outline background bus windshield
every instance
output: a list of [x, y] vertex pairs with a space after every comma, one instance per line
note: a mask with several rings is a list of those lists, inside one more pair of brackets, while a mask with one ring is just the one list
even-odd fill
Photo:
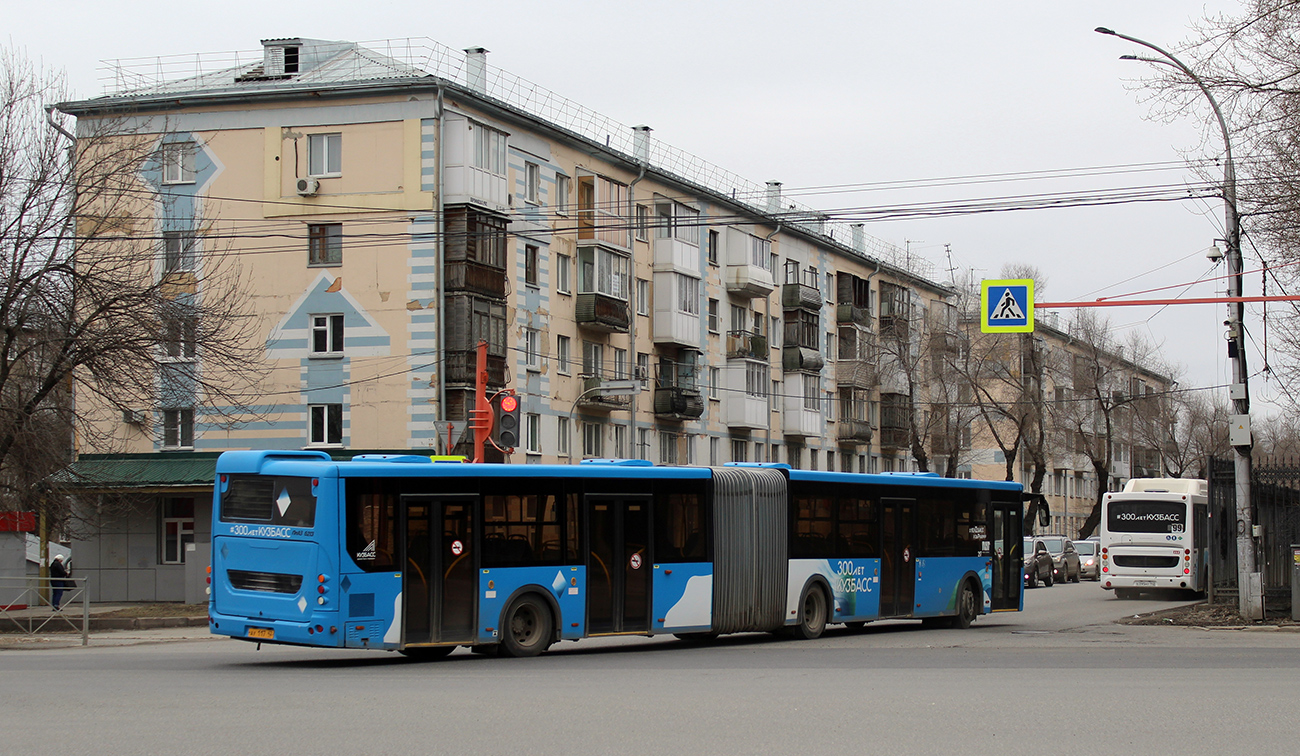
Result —
[[1130, 500], [1123, 501], [1111, 501], [1108, 506], [1107, 528], [1112, 532], [1149, 533], [1179, 533], [1184, 532], [1186, 525], [1187, 504], [1181, 502]]

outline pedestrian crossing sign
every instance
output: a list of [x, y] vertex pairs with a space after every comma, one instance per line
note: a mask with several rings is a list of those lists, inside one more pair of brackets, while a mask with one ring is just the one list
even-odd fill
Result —
[[987, 333], [1025, 333], [1034, 331], [1033, 304], [1033, 279], [1023, 279], [1021, 280], [986, 280], [981, 282], [981, 331]]

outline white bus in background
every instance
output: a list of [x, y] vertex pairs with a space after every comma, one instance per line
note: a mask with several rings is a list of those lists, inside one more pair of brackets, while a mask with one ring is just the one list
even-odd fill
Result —
[[1142, 590], [1179, 589], [1204, 592], [1208, 584], [1208, 487], [1204, 480], [1166, 478], [1138, 478], [1129, 480], [1123, 491], [1104, 494], [1100, 525], [1101, 582], [1104, 589], [1114, 590], [1119, 598], [1136, 597]]

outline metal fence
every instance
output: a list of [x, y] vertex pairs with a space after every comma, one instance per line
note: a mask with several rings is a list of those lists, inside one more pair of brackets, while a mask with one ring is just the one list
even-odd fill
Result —
[[[1289, 613], [1291, 602], [1291, 544], [1300, 544], [1300, 460], [1270, 460], [1254, 461], [1251, 478], [1252, 521], [1262, 529], [1256, 559], [1262, 578], [1266, 614]], [[1210, 588], [1210, 600], [1215, 603], [1236, 604], [1238, 595], [1237, 550], [1237, 527], [1234, 464], [1232, 459], [1211, 458], [1208, 468], [1212, 584]]]
[[[83, 646], [88, 644], [89, 614], [89, 595], [86, 578], [12, 577], [0, 577], [0, 632], [16, 632], [33, 635], [55, 632], [80, 632]], [[51, 601], [56, 581], [61, 581], [63, 592], [60, 609], [56, 611]]]

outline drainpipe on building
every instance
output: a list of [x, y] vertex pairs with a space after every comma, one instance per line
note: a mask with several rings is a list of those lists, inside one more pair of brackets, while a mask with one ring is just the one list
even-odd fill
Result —
[[[767, 448], [767, 455], [772, 457], [771, 426], [770, 418], [773, 407], [773, 403], [777, 400], [771, 396], [770, 387], [770, 374], [769, 377], [769, 405], [768, 414], [769, 422], [766, 430], [765, 441]], [[771, 333], [771, 302], [770, 297], [765, 297], [765, 303], [764, 316], [769, 333], [769, 359], [770, 357], [770, 349], [774, 343], [774, 334]], [[769, 189], [775, 186], [777, 197], [775, 204], [774, 204], [769, 193], [769, 211], [776, 212], [779, 208], [779, 194], [781, 182], [768, 182]], [[771, 240], [782, 230], [782, 222], [778, 220], [774, 230], [764, 238], [770, 244]], [[774, 281], [775, 281], [776, 272], [772, 270]], [[770, 459], [771, 463], [779, 461], [774, 459]]]
[[[443, 156], [444, 90], [440, 84], [437, 89], [435, 113], [436, 127], [434, 132], [435, 186], [436, 279], [435, 294], [437, 298], [437, 346], [441, 364], [437, 370], [438, 382], [438, 409], [436, 415], [443, 422], [447, 421], [446, 392], [445, 302], [445, 232], [443, 172]], [[445, 453], [450, 454], [455, 445], [450, 441]], [[438, 433], [438, 444], [442, 443], [442, 433]]]
[[[640, 125], [633, 128], [634, 157], [639, 165], [639, 172], [636, 178], [628, 184], [628, 247], [631, 258], [631, 268], [633, 275], [632, 287], [630, 299], [633, 303], [629, 328], [629, 356], [632, 376], [636, 378], [638, 352], [636, 338], [637, 309], [635, 275], [635, 238], [636, 224], [634, 191], [636, 184], [643, 180], [648, 164], [650, 126]], [[628, 444], [636, 447], [636, 416], [638, 391], [629, 396]], [[646, 375], [647, 383], [651, 376]], [[649, 452], [645, 450], [648, 459]], [[648, 364], [647, 369], [652, 369]]]

